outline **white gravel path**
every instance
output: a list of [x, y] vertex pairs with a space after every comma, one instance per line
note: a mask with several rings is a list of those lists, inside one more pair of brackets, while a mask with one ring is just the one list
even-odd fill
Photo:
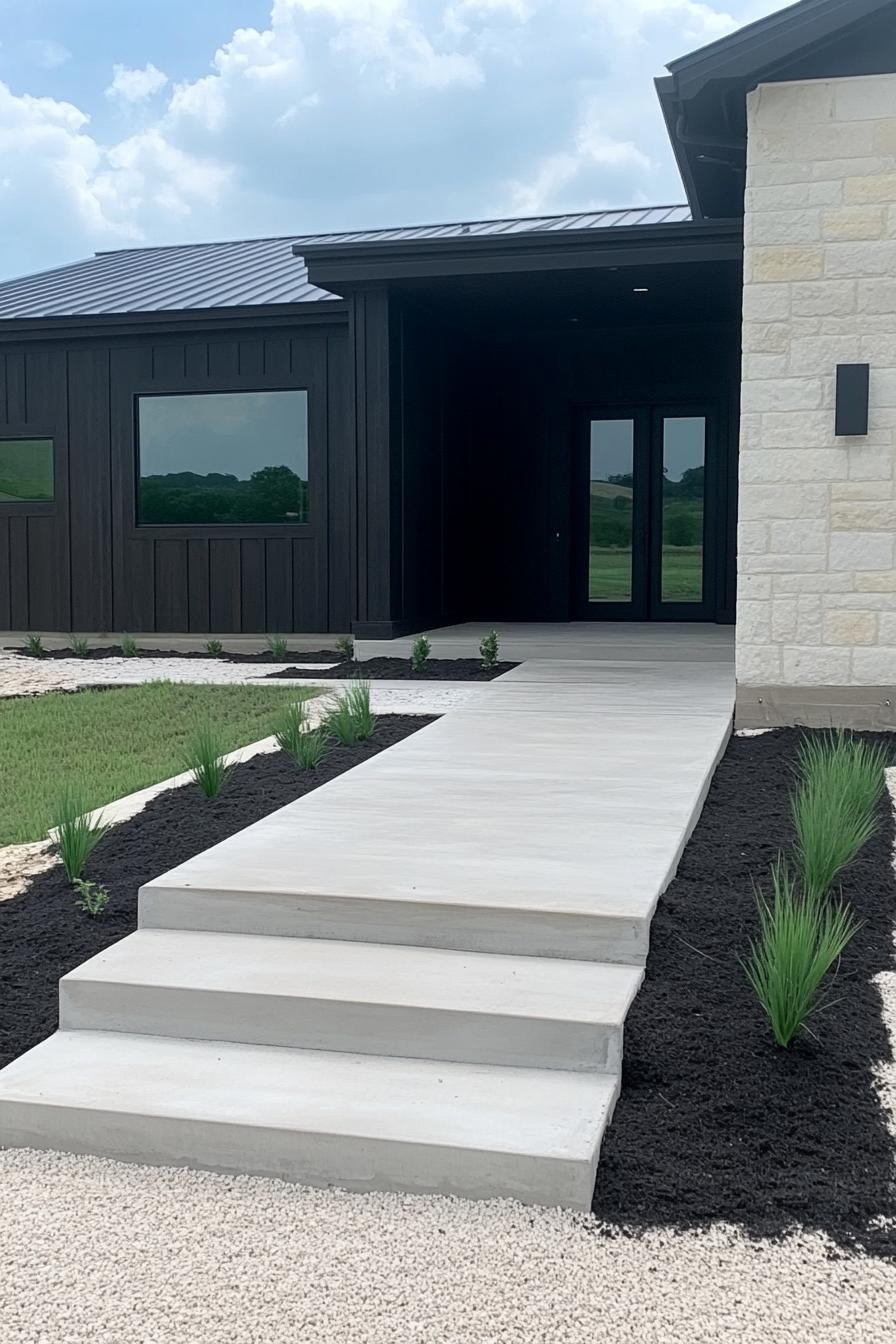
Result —
[[[112, 658], [100, 660], [43, 660], [26, 658], [0, 650], [0, 697], [39, 694], [54, 690], [75, 690], [85, 686], [133, 684], [161, 680], [190, 684], [251, 684], [310, 685], [309, 679], [282, 679], [274, 683], [265, 679], [266, 665], [229, 663], [214, 659], [144, 658]], [[371, 684], [371, 704], [377, 713], [440, 713], [467, 703], [487, 690], [488, 683], [377, 681]], [[297, 660], [291, 665], [319, 669], [333, 664], [302, 663]], [[323, 687], [337, 690], [342, 682], [323, 681]]]
[[16, 895], [25, 888], [30, 878], [52, 866], [57, 860], [52, 846], [49, 841], [37, 841], [0, 847], [0, 900], [8, 899]]
[[891, 1344], [896, 1325], [896, 1265], [837, 1257], [822, 1237], [797, 1237], [781, 1245], [748, 1242], [737, 1231], [721, 1228], [699, 1235], [648, 1234], [642, 1241], [607, 1237], [586, 1217], [499, 1201], [475, 1204], [445, 1199], [314, 1191], [273, 1181], [119, 1165], [101, 1160], [24, 1152], [0, 1153], [0, 1339], [5, 1344], [321, 1344], [554, 1344], [697, 1344], [728, 1340], [743, 1344]]

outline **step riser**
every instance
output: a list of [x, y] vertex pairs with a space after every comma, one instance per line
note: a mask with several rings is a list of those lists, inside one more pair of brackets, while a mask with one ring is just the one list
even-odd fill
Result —
[[398, 1057], [577, 1071], [619, 1072], [622, 1052], [621, 1026], [441, 1010], [259, 994], [198, 991], [188, 989], [64, 979], [60, 985], [60, 1024], [64, 1029], [101, 1030], [201, 1040], [211, 1040]]
[[179, 888], [166, 889], [156, 885], [140, 890], [139, 927], [367, 942], [513, 955], [551, 957], [644, 966], [649, 942], [649, 920], [499, 908], [435, 905], [423, 902], [210, 891]]
[[96, 1155], [139, 1164], [195, 1167], [219, 1172], [274, 1177], [318, 1187], [335, 1187], [355, 1191], [398, 1191], [475, 1199], [505, 1197], [531, 1204], [589, 1210], [594, 1187], [597, 1151], [589, 1161], [517, 1154], [293, 1130], [272, 1129], [231, 1122], [155, 1116], [0, 1100], [0, 1136], [4, 1145]]

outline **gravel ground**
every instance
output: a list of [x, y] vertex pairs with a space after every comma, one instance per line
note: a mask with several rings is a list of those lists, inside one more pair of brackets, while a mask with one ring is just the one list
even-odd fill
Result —
[[0, 847], [0, 900], [8, 899], [16, 895], [26, 887], [31, 877], [53, 866], [57, 861], [54, 848], [49, 841], [37, 841]]
[[120, 1165], [96, 1159], [24, 1152], [0, 1153], [1, 1340], [6, 1344], [399, 1344], [600, 1344], [605, 1340], [646, 1344], [791, 1344], [889, 1344], [896, 1329], [896, 1266], [872, 1259], [839, 1259], [822, 1237], [792, 1238], [781, 1244], [747, 1241], [735, 1230], [719, 1227], [706, 1234], [651, 1233], [638, 1240], [606, 1236], [585, 1216], [527, 1208], [505, 1200], [475, 1204], [446, 1199], [315, 1191], [266, 1180]]
[[85, 686], [141, 683], [158, 679], [182, 683], [229, 684], [263, 679], [267, 667], [251, 664], [234, 664], [214, 659], [148, 658], [113, 658], [98, 660], [24, 658], [14, 654], [0, 652], [0, 696], [38, 694], [50, 690], [75, 690]]
[[[142, 658], [112, 658], [100, 660], [41, 660], [21, 657], [0, 651], [0, 697], [39, 694], [55, 690], [73, 691], [86, 686], [133, 684], [156, 680], [167, 680], [180, 683], [228, 684], [246, 682], [266, 685], [266, 669], [256, 664], [233, 664], [214, 659]], [[487, 690], [487, 685], [461, 682], [403, 682], [379, 681], [371, 685], [372, 706], [378, 713], [440, 713], [467, 703]], [[310, 672], [295, 683], [306, 688], [314, 673]], [[308, 668], [321, 668], [321, 664], [308, 664]]]

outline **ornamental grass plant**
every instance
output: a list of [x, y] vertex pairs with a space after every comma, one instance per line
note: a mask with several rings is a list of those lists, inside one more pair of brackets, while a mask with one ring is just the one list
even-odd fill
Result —
[[776, 1044], [787, 1048], [800, 1030], [806, 1028], [809, 1018], [824, 1006], [817, 1000], [821, 984], [859, 928], [859, 922], [846, 904], [827, 895], [802, 889], [781, 855], [771, 870], [771, 898], [757, 890], [760, 929], [758, 937], [752, 943], [744, 969], [770, 1023]]
[[61, 860], [70, 882], [74, 883], [79, 879], [87, 860], [108, 829], [108, 825], [101, 814], [93, 814], [77, 786], [67, 785], [58, 794], [53, 810], [52, 823]]
[[800, 745], [797, 760], [798, 785], [792, 796], [792, 812], [796, 836], [795, 849], [805, 890], [821, 896], [829, 892], [838, 873], [853, 860], [879, 828], [879, 805], [884, 792], [886, 755], [882, 747], [840, 730], [806, 737]]
[[185, 766], [207, 799], [213, 799], [219, 795], [230, 772], [230, 768], [225, 762], [226, 748], [221, 735], [211, 722], [205, 722], [196, 729], [185, 745], [183, 761]]
[[371, 710], [369, 682], [355, 680], [347, 683], [346, 687], [327, 713], [323, 724], [324, 732], [345, 747], [370, 738], [375, 730], [376, 719]]
[[752, 942], [744, 970], [771, 1025], [776, 1044], [786, 1048], [823, 1004], [817, 1000], [823, 982], [861, 925], [847, 904], [832, 892], [836, 876], [853, 861], [880, 827], [880, 803], [886, 789], [885, 770], [887, 758], [884, 748], [842, 730], [806, 735], [797, 752], [796, 785], [791, 795], [797, 874], [792, 874], [787, 861], [781, 855], [771, 869], [771, 898], [757, 889], [759, 935]]

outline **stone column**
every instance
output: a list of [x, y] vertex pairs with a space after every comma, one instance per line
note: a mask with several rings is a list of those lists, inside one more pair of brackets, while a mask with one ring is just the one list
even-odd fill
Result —
[[[896, 485], [896, 75], [762, 85], [748, 97], [748, 165], [745, 207], [745, 264], [737, 618], [738, 721], [742, 724], [804, 722], [896, 727]], [[870, 363], [870, 419], [867, 437], [839, 438], [834, 435], [835, 377], [837, 363]]]

